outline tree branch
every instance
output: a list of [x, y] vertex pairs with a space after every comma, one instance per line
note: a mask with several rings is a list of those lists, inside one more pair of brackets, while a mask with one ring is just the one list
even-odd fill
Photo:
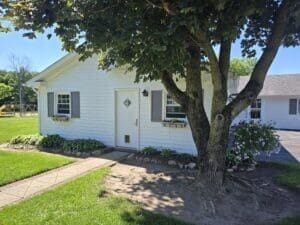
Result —
[[231, 41], [229, 40], [222, 40], [220, 46], [219, 63], [219, 67], [221, 72], [223, 76], [223, 79], [226, 79], [226, 83], [227, 82], [229, 70], [230, 64], [231, 46]]
[[164, 86], [168, 92], [175, 100], [175, 101], [183, 107], [185, 108], [187, 105], [188, 98], [185, 92], [181, 91], [177, 86], [172, 77], [167, 71], [164, 71], [161, 76], [161, 80]]
[[208, 39], [206, 35], [203, 31], [201, 31], [196, 33], [196, 36], [199, 47], [203, 48], [203, 49], [207, 56], [209, 60], [210, 67], [212, 72], [212, 81], [214, 89], [215, 90], [221, 90], [222, 88], [222, 74], [220, 70], [219, 65], [218, 59], [211, 44]]
[[266, 47], [260, 58], [257, 63], [252, 73], [249, 81], [245, 87], [237, 96], [233, 101], [226, 106], [225, 111], [229, 111], [233, 119], [237, 115], [243, 110], [256, 98], [263, 87], [263, 85], [267, 72], [275, 57], [277, 53], [283, 39], [285, 35], [285, 27], [288, 22], [288, 18], [289, 6], [288, 0], [285, 1], [283, 1], [277, 12], [274, 23], [271, 29], [271, 33], [268, 39]]

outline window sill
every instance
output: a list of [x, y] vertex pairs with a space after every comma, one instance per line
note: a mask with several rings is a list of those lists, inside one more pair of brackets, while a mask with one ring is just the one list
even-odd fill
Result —
[[54, 115], [52, 118], [53, 121], [60, 122], [68, 122], [70, 119], [71, 118], [67, 115]]
[[162, 121], [162, 125], [165, 127], [169, 127], [182, 128], [186, 127], [187, 123], [187, 122], [182, 120], [178, 120], [172, 119], [174, 120], [166, 120]]

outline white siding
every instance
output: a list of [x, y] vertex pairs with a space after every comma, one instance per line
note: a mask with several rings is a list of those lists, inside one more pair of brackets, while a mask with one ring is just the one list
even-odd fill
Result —
[[[160, 82], [134, 84], [134, 74], [124, 74], [123, 72], [115, 70], [108, 72], [97, 70], [97, 60], [93, 58], [79, 63], [77, 62], [72, 64], [57, 76], [49, 80], [42, 85], [39, 90], [40, 98], [41, 134], [58, 134], [66, 138], [91, 138], [100, 140], [108, 146], [115, 146], [115, 111], [114, 95], [115, 89], [126, 88], [139, 88], [141, 92], [144, 88], [151, 93], [151, 90], [162, 90], [163, 88]], [[185, 128], [173, 128], [163, 127], [161, 123], [151, 122], [150, 113], [150, 105], [151, 99], [150, 94], [147, 98], [140, 94], [140, 148], [147, 146], [152, 146], [170, 148], [182, 152], [195, 154], [196, 152], [189, 125]], [[80, 91], [81, 114], [79, 119], [71, 119], [68, 123], [59, 122], [55, 122], [47, 116], [47, 92], [69, 92], [72, 91]], [[211, 90], [211, 85], [210, 81], [204, 81], [205, 104], [208, 114], [210, 114]]]
[[[262, 100], [261, 105], [261, 123], [272, 123], [275, 128], [279, 129], [283, 129], [300, 130], [300, 116], [299, 109], [296, 115], [289, 115], [289, 99], [293, 98], [300, 99], [300, 96], [262, 96], [261, 99]], [[234, 121], [236, 123], [242, 120], [250, 121], [250, 108], [247, 109], [240, 113]]]
[[291, 98], [295, 98], [300, 99], [300, 96], [273, 96], [271, 97], [264, 97], [263, 113], [262, 117], [262, 121], [265, 122], [271, 122], [275, 123], [274, 127], [281, 129], [291, 129], [300, 130], [300, 115], [299, 110], [296, 115], [290, 115], [289, 112], [289, 99]]

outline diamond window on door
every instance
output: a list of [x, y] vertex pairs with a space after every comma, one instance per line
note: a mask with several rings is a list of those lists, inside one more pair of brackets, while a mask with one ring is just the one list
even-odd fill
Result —
[[131, 101], [127, 98], [126, 98], [123, 103], [127, 108], [131, 105]]

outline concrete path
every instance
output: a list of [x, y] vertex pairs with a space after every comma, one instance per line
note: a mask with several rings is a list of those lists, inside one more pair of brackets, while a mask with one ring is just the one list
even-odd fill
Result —
[[98, 158], [91, 157], [79, 161], [69, 165], [46, 172], [26, 179], [9, 184], [0, 188], [0, 208], [8, 205], [14, 203], [21, 201], [39, 193], [41, 193], [60, 184], [71, 180], [79, 176], [96, 169], [107, 166], [113, 166], [116, 162], [125, 158], [130, 154], [125, 152], [114, 151], [109, 153], [105, 154]]
[[264, 161], [280, 162], [289, 163], [293, 163], [300, 162], [300, 131], [290, 131], [278, 130], [277, 133], [280, 137], [280, 140], [281, 148], [278, 154], [272, 154], [271, 156], [267, 156], [263, 154], [258, 157], [259, 160]]

